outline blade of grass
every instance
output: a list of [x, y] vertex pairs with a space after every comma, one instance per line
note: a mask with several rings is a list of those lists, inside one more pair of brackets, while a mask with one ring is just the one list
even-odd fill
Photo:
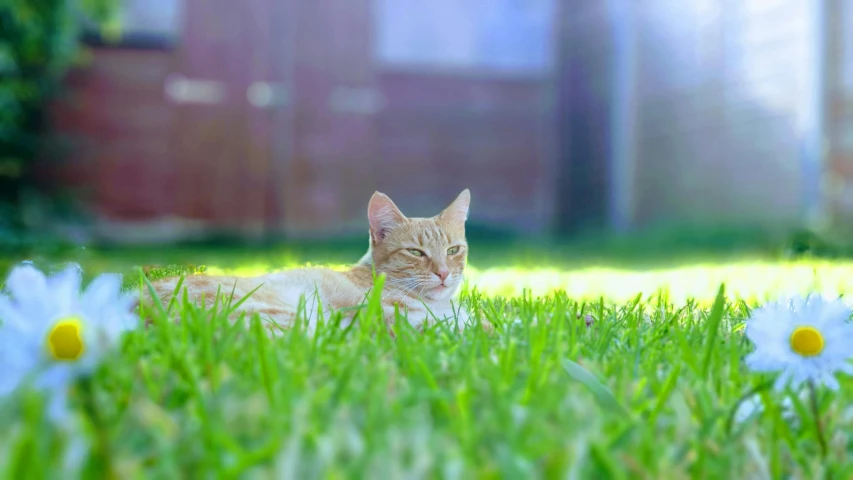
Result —
[[707, 378], [708, 373], [716, 346], [717, 337], [719, 332], [719, 327], [723, 316], [725, 303], [725, 284], [721, 284], [714, 302], [709, 316], [706, 322], [706, 327], [708, 334], [702, 366], [701, 373], [703, 378]]
[[563, 359], [562, 364], [569, 376], [578, 381], [589, 390], [600, 405], [610, 411], [616, 413], [627, 420], [632, 420], [631, 415], [625, 407], [619, 403], [611, 391], [592, 374], [577, 363], [568, 359]]

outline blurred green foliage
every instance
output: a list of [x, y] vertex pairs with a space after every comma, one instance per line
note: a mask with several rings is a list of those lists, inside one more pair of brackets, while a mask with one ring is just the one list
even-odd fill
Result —
[[77, 58], [82, 18], [86, 17], [98, 24], [103, 24], [116, 13], [120, 0], [0, 0], [0, 244], [4, 238], [26, 236], [27, 222], [25, 213], [35, 199], [49, 199], [50, 195], [38, 188], [34, 165], [49, 143], [47, 139], [48, 127], [46, 115], [49, 103], [60, 91], [64, 74]]

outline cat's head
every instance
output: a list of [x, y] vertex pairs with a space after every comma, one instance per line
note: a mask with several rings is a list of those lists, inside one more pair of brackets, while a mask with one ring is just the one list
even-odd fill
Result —
[[449, 206], [436, 216], [428, 218], [407, 218], [389, 197], [376, 191], [371, 198], [368, 206], [371, 252], [376, 271], [387, 274], [386, 291], [394, 291], [405, 295], [433, 300], [449, 299], [455, 293], [462, 281], [467, 258], [468, 248], [465, 236], [465, 227], [470, 201], [470, 192], [465, 188]]

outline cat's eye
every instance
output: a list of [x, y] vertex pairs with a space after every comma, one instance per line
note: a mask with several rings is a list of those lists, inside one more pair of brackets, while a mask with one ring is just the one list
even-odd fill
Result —
[[424, 252], [420, 251], [421, 250], [410, 248], [412, 249], [407, 249], [409, 253], [417, 257], [421, 257], [424, 256]]
[[455, 246], [448, 249], [447, 252], [448, 255], [454, 255], [458, 253], [460, 249], [460, 247], [459, 246]]

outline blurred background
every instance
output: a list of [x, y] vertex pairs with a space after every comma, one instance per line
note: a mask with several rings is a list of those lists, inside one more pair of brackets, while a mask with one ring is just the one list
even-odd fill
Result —
[[388, 194], [410, 216], [433, 216], [466, 187], [473, 193], [470, 228], [486, 237], [603, 238], [666, 231], [787, 238], [805, 230], [835, 243], [846, 241], [853, 219], [853, 31], [853, 1], [831, 0], [13, 0], [0, 7], [0, 238], [10, 245], [49, 236], [82, 244], [150, 245], [227, 238], [246, 243], [365, 237], [367, 200], [376, 189]]

